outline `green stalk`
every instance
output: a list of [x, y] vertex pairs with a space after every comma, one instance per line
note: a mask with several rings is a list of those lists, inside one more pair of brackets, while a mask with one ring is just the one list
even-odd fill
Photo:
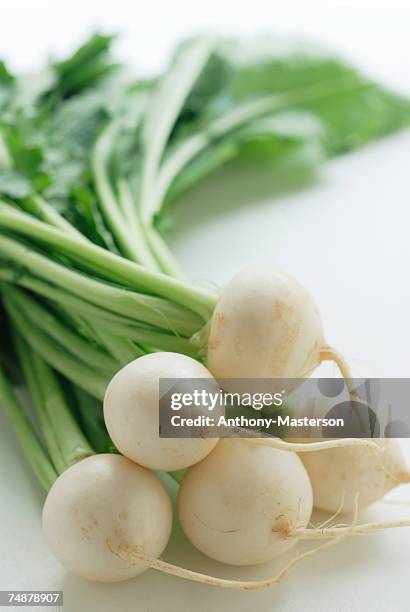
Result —
[[115, 313], [119, 313], [132, 319], [154, 324], [176, 331], [182, 335], [192, 335], [201, 325], [201, 319], [190, 311], [161, 299], [118, 288], [97, 280], [68, 268], [40, 254], [15, 240], [0, 235], [0, 252], [36, 275], [55, 285], [65, 289], [87, 301], [98, 305], [102, 303]]
[[116, 361], [103, 349], [92, 346], [88, 341], [72, 331], [58, 320], [53, 314], [34, 300], [20, 290], [13, 288], [8, 288], [7, 292], [20, 312], [24, 312], [25, 314], [32, 323], [61, 345], [63, 349], [69, 352], [87, 364], [91, 364], [98, 369], [113, 371], [118, 365]]
[[0, 402], [10, 421], [20, 447], [38, 480], [45, 490], [48, 491], [57, 478], [57, 473], [52, 463], [50, 458], [42, 446], [34, 430], [26, 416], [23, 409], [16, 396], [11, 386], [8, 382], [2, 370], [0, 368]]
[[127, 338], [141, 345], [151, 346], [163, 351], [167, 351], [186, 354], [194, 357], [198, 357], [200, 351], [188, 339], [165, 333], [152, 328], [126, 324], [118, 322], [114, 322], [106, 320], [100, 320], [95, 325], [101, 332], [103, 336], [109, 333], [114, 334], [120, 337]]
[[155, 186], [157, 173], [165, 147], [176, 121], [185, 102], [207, 63], [215, 46], [215, 39], [210, 36], [204, 36], [194, 41], [184, 48], [184, 52], [177, 55], [168, 71], [161, 77], [148, 105], [143, 125], [143, 137], [144, 153], [141, 180], [140, 201], [141, 218], [144, 226], [149, 226], [152, 218], [152, 208], [151, 199]]
[[35, 214], [41, 218], [42, 220], [56, 228], [67, 232], [78, 239], [87, 241], [87, 238], [80, 232], [51, 206], [41, 197], [35, 194], [30, 200], [30, 204]]
[[[116, 325], [124, 327], [130, 325], [134, 327], [145, 324], [135, 324], [135, 317], [132, 319], [105, 309], [100, 305], [92, 304], [69, 293], [58, 287], [54, 287], [38, 278], [32, 277], [25, 273], [18, 274], [14, 270], [8, 269], [0, 268], [0, 279], [5, 282], [15, 284], [30, 290], [45, 298], [49, 299], [58, 305], [70, 311], [74, 311], [79, 315], [88, 318], [111, 322]], [[173, 318], [173, 326], [178, 325], [178, 321]], [[160, 331], [158, 327], [155, 330]]]
[[93, 322], [90, 320], [88, 322], [97, 336], [100, 342], [107, 347], [114, 356], [118, 362], [119, 366], [123, 366], [145, 354], [143, 350], [132, 342], [130, 338], [122, 336], [123, 337], [117, 335], [116, 330], [108, 331], [102, 327], [100, 323]]
[[82, 427], [96, 452], [99, 453], [106, 453], [115, 451], [114, 446], [110, 439], [104, 423], [103, 414], [103, 410], [101, 402], [92, 397], [77, 386], [73, 386], [73, 392], [75, 396], [77, 408], [80, 416], [79, 416]]
[[59, 473], [61, 473], [70, 466], [87, 457], [94, 454], [93, 450], [77, 424], [63, 394], [61, 387], [54, 372], [37, 353], [31, 351], [30, 348], [20, 336], [16, 336], [16, 346], [40, 422], [43, 434], [51, 456], [56, 455], [57, 461], [56, 466]]
[[107, 385], [114, 372], [110, 373], [106, 372], [103, 373], [84, 364], [79, 363], [78, 359], [65, 352], [62, 348], [45, 334], [37, 330], [16, 308], [8, 296], [4, 296], [4, 304], [9, 315], [19, 332], [33, 349], [39, 353], [44, 360], [67, 378], [72, 381], [93, 396], [99, 399], [103, 399]]
[[[120, 177], [116, 182], [116, 187], [118, 195], [118, 200], [121, 211], [125, 221], [132, 229], [134, 236], [141, 237], [143, 242], [143, 235], [137, 233], [141, 231], [141, 226], [139, 222], [136, 207], [131, 189], [127, 181], [124, 177]], [[155, 269], [157, 269], [155, 260], [153, 258], [149, 250], [146, 250], [146, 254], [150, 259]], [[140, 246], [142, 241], [137, 239], [137, 242]]]
[[40, 383], [43, 391], [45, 409], [52, 424], [53, 431], [60, 449], [66, 468], [89, 456], [93, 455], [94, 452], [79, 427], [67, 403], [56, 376], [53, 371], [37, 353], [32, 353], [32, 360], [37, 379]]
[[32, 357], [33, 353], [31, 349], [23, 340], [19, 334], [15, 334], [15, 345], [19, 359], [32, 401], [36, 410], [36, 414], [43, 438], [50, 456], [59, 475], [66, 469], [65, 461], [57, 440], [54, 434], [52, 420], [47, 412], [45, 405], [45, 396], [41, 385], [37, 377]]
[[135, 262], [145, 265], [152, 263], [145, 260], [145, 251], [138, 249], [138, 241], [134, 241], [132, 233], [123, 216], [115, 195], [112, 189], [106, 168], [110, 152], [112, 139], [117, 129], [117, 125], [114, 121], [101, 133], [95, 145], [92, 155], [92, 167], [96, 188], [99, 198], [99, 204], [106, 222], [110, 228], [117, 244], [121, 252], [129, 259]]
[[38, 220], [23, 212], [15, 210], [4, 202], [0, 202], [0, 226], [16, 232], [33, 240], [39, 240], [42, 244], [68, 256], [79, 263], [93, 273], [102, 274], [109, 280], [130, 286], [135, 290], [143, 291], [164, 298], [191, 310], [207, 320], [211, 317], [216, 301], [216, 297], [208, 292], [193, 287], [177, 279], [148, 270], [141, 266], [118, 256], [94, 244], [78, 240], [69, 235]]
[[118, 184], [119, 201], [126, 219], [130, 224], [133, 236], [133, 240], [138, 250], [140, 263], [149, 269], [159, 272], [161, 270], [156, 260], [152, 254], [146, 243], [146, 238], [139, 219], [132, 193], [126, 179], [119, 179]]
[[161, 269], [164, 273], [181, 280], [185, 280], [185, 276], [180, 267], [179, 264], [170, 251], [168, 247], [157, 230], [153, 225], [151, 225], [144, 228], [147, 241]]
[[59, 304], [50, 304], [47, 300], [45, 305], [47, 308], [51, 308], [53, 314], [58, 317], [59, 321], [74, 333], [78, 334], [81, 338], [100, 350], [104, 350], [103, 344], [100, 343], [89, 323], [83, 316], [69, 309], [69, 311]]
[[180, 470], [171, 472], [167, 472], [168, 475], [173, 478], [174, 481], [179, 485], [183, 479], [185, 475], [187, 470], [186, 469], [182, 469]]
[[[132, 194], [128, 184], [125, 180], [120, 179], [118, 183], [119, 195], [125, 216], [130, 219], [135, 237], [136, 241], [146, 253], [146, 259], [151, 261], [151, 264], [147, 266], [154, 270], [158, 270], [175, 278], [183, 280], [186, 278], [179, 265], [160, 235], [153, 225], [149, 226], [143, 228], [138, 216]], [[145, 246], [146, 242], [148, 246]]]
[[129, 339], [139, 344], [145, 344], [161, 350], [182, 353], [197, 357], [202, 346], [197, 346], [197, 343], [193, 344], [191, 340], [165, 332], [147, 325], [138, 325], [131, 320], [107, 311], [101, 307], [90, 304], [44, 282], [38, 279], [34, 279], [27, 276], [18, 276], [11, 270], [0, 269], [0, 279], [6, 282], [15, 283], [51, 300], [57, 305], [69, 311], [72, 316], [73, 312], [85, 318], [87, 325], [92, 325], [93, 329], [98, 329], [99, 334], [116, 336]]

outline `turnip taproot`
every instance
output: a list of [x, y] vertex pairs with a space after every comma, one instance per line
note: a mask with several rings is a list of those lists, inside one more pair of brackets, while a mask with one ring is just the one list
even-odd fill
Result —
[[133, 361], [120, 370], [108, 385], [104, 401], [104, 416], [107, 429], [118, 449], [127, 457], [143, 466], [158, 470], [171, 471], [183, 469], [196, 463], [205, 457], [217, 443], [217, 438], [167, 438], [159, 436], [159, 379], [209, 379], [212, 384], [213, 377], [204, 366], [190, 357], [176, 353], [159, 352], [143, 356]]
[[306, 290], [288, 274], [265, 265], [244, 268], [223, 289], [213, 315], [207, 348], [207, 366], [217, 379], [252, 378], [301, 378], [309, 376], [323, 361], [330, 360], [336, 362], [344, 378], [350, 378], [350, 371], [344, 359], [326, 343], [320, 314], [316, 305]]
[[250, 443], [262, 446], [266, 446], [280, 450], [288, 451], [292, 451], [302, 455], [306, 454], [317, 453], [321, 451], [331, 449], [353, 447], [367, 448], [371, 452], [379, 454], [383, 451], [379, 447], [373, 440], [369, 440], [357, 438], [345, 438], [319, 441], [315, 442], [291, 442], [274, 437], [249, 437], [245, 436], [242, 430], [242, 437]]
[[313, 490], [314, 498], [314, 506], [319, 509], [335, 513], [340, 507], [341, 512], [353, 512], [355, 495], [359, 493], [359, 507], [363, 508], [381, 499], [391, 490], [399, 485], [410, 481], [410, 472], [406, 464], [399, 442], [395, 439], [388, 439], [378, 440], [374, 439], [373, 443], [378, 445], [382, 452], [374, 452], [370, 449], [355, 447], [337, 448], [314, 452], [301, 454], [301, 458], [309, 475]]

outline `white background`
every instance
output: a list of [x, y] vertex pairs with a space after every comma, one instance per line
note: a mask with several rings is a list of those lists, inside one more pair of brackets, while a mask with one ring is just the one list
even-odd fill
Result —
[[[270, 177], [221, 173], [186, 197], [181, 209], [181, 224], [171, 239], [173, 249], [193, 280], [224, 284], [236, 270], [249, 261], [268, 260], [289, 270], [311, 290], [323, 313], [329, 342], [338, 347], [360, 370], [383, 376], [409, 376], [410, 304], [409, 270], [410, 266], [410, 132], [386, 139], [364, 150], [326, 164], [318, 180], [301, 188], [273, 193]], [[120, 612], [269, 611], [404, 612], [409, 606], [410, 529], [353, 539], [308, 561], [274, 590], [252, 593], [222, 591], [185, 582], [150, 571], [133, 581], [115, 585], [95, 585], [66, 574], [45, 548], [40, 527], [42, 496], [34, 485], [5, 420], [0, 414], [0, 589], [64, 589], [67, 612]], [[13, 69], [33, 70], [50, 55], [58, 56], [69, 50], [96, 26], [123, 33], [116, 52], [144, 72], [161, 68], [172, 46], [182, 35], [209, 28], [236, 33], [269, 31], [310, 36], [336, 49], [384, 82], [410, 94], [410, 10], [406, 1], [338, 1], [236, 2], [220, 1], [127, 2], [123, 0], [74, 0], [70, 2], [2, 0], [0, 23], [0, 57], [7, 59]], [[258, 568], [231, 568], [214, 563], [193, 550], [177, 530], [164, 557], [191, 568], [222, 576], [253, 579], [275, 573], [284, 561]], [[379, 504], [363, 517], [410, 516], [410, 506]], [[400, 497], [410, 500], [410, 490], [403, 489]]]

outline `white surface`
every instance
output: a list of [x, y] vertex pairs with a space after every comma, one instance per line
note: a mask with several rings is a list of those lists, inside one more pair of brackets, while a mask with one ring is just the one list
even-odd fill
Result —
[[[266, 176], [236, 175], [231, 171], [219, 175], [185, 199], [180, 216], [185, 220], [172, 239], [172, 247], [193, 279], [209, 279], [222, 285], [246, 261], [269, 259], [294, 273], [314, 293], [324, 316], [328, 340], [360, 365], [364, 363], [377, 376], [409, 376], [410, 305], [409, 176], [410, 134], [406, 132], [326, 165], [318, 181], [293, 192], [273, 194]], [[410, 529], [353, 539], [304, 563], [275, 590], [251, 593], [222, 591], [182, 581], [150, 571], [133, 581], [115, 585], [93, 585], [66, 574], [45, 548], [40, 527], [41, 498], [4, 419], [0, 414], [0, 481], [3, 493], [0, 505], [0, 589], [64, 589], [66, 611], [73, 612], [193, 612], [228, 611], [339, 612], [405, 612], [409, 603]], [[410, 92], [410, 58], [408, 32], [410, 9], [407, 2], [343, 1], [332, 0], [278, 3], [253, 1], [246, 4], [224, 0], [196, 2], [74, 1], [70, 2], [3, 0], [0, 24], [0, 57], [8, 57], [13, 67], [32, 69], [52, 51], [58, 54], [68, 49], [96, 24], [125, 32], [124, 41], [119, 44], [119, 53], [147, 70], [161, 66], [172, 44], [183, 34], [210, 26], [223, 30], [254, 33], [263, 30], [309, 34], [335, 47], [385, 81]], [[255, 579], [278, 571], [283, 559], [269, 567], [238, 569], [218, 565], [195, 552], [178, 531], [166, 551], [165, 558], [197, 570], [228, 577]], [[377, 505], [367, 516], [410, 516], [410, 506]], [[403, 488], [399, 496], [410, 500], [409, 489]]]

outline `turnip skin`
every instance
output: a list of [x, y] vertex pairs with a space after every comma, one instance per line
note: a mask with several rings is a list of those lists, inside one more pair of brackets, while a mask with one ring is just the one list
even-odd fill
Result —
[[337, 448], [309, 453], [302, 453], [300, 456], [309, 475], [313, 490], [314, 500], [314, 506], [318, 509], [334, 513], [339, 510], [344, 513], [354, 512], [355, 494], [359, 494], [358, 500], [359, 508], [364, 508], [381, 499], [396, 486], [409, 480], [409, 472], [401, 449], [398, 441], [394, 439], [386, 439], [380, 440], [375, 439], [371, 441], [383, 449], [382, 454], [362, 447], [351, 447]]
[[171, 564], [159, 558], [168, 541], [172, 525], [172, 510], [169, 498], [158, 478], [150, 471], [119, 455], [96, 455], [83, 460], [68, 469], [56, 480], [47, 497], [43, 511], [43, 529], [50, 548], [66, 569], [85, 579], [101, 582], [116, 582], [133, 578], [150, 568], [188, 580], [229, 589], [254, 590], [275, 586], [301, 561], [337, 543], [350, 535], [349, 530], [316, 548], [303, 553], [291, 561], [276, 575], [270, 578], [256, 581], [230, 580], [203, 574]]
[[342, 371], [343, 376], [347, 377], [349, 373], [342, 359], [326, 344], [320, 314], [316, 305], [307, 291], [294, 279], [288, 274], [269, 266], [247, 266], [235, 276], [223, 289], [213, 315], [207, 349], [207, 366], [217, 379], [242, 378], [302, 378], [308, 376], [325, 360], [329, 359], [337, 362]]
[[[286, 551], [299, 539], [331, 539], [327, 542], [296, 557], [271, 578], [253, 581], [229, 580], [203, 574], [171, 564], [159, 558], [168, 542], [172, 526], [172, 510], [169, 498], [158, 478], [151, 472], [118, 455], [94, 455], [65, 470], [51, 488], [43, 510], [43, 525], [45, 536], [52, 551], [66, 568], [81, 577], [98, 582], [115, 582], [132, 578], [150, 568], [182, 578], [206, 584], [230, 589], [253, 590], [275, 586], [301, 561], [340, 542], [354, 533], [368, 533], [375, 530], [410, 525], [409, 520], [357, 525], [357, 502], [352, 526], [324, 529], [306, 529], [312, 506], [312, 494], [308, 478], [298, 457], [294, 453], [250, 445], [244, 453], [246, 442], [242, 440], [223, 440], [205, 460], [188, 470], [183, 496], [178, 501], [181, 516], [185, 518], [185, 526], [196, 530], [200, 545], [192, 538], [193, 543], [214, 558], [239, 565], [264, 562]], [[229, 480], [239, 474], [231, 460], [237, 462], [242, 477], [230, 484], [217, 477], [219, 460], [229, 459], [228, 470], [222, 465], [221, 471]], [[196, 512], [201, 502], [214, 524], [211, 529]], [[201, 482], [192, 482], [191, 474], [208, 462], [205, 474], [200, 469]], [[218, 495], [210, 505], [210, 497], [203, 496], [202, 485], [206, 490]], [[252, 473], [260, 462], [262, 466], [255, 474], [256, 482], [253, 486]], [[252, 459], [249, 471], [240, 459]], [[280, 477], [273, 483], [271, 467]], [[242, 505], [244, 497], [248, 489], [248, 504]], [[239, 557], [234, 560], [227, 546]], [[234, 529], [225, 528], [228, 523], [234, 524]], [[240, 520], [233, 520], [235, 511]], [[203, 546], [210, 537], [210, 546]], [[217, 524], [220, 517], [225, 525]], [[209, 462], [212, 456], [218, 460]]]
[[117, 373], [108, 385], [104, 401], [104, 416], [107, 429], [115, 445], [127, 457], [139, 464], [152, 469], [171, 471], [183, 469], [200, 461], [214, 448], [218, 440], [214, 438], [159, 438], [159, 378], [173, 378], [212, 379], [212, 375], [203, 365], [191, 358], [178, 353], [160, 352], [142, 356], [128, 364]]
[[147, 565], [137, 559], [126, 561], [122, 552], [135, 549], [155, 558], [161, 555], [167, 544], [172, 529], [172, 507], [169, 497], [159, 479], [150, 471], [133, 463], [124, 457], [117, 455], [102, 454], [87, 458], [63, 472], [51, 488], [43, 509], [43, 528], [49, 547], [65, 568], [77, 575], [90, 580], [105, 582], [114, 582], [130, 579], [148, 569]]
[[312, 509], [312, 491], [308, 476], [298, 456], [294, 453], [251, 444], [239, 439], [220, 440], [216, 448], [201, 462], [188, 470], [180, 486], [178, 498], [178, 512], [182, 527], [189, 540], [203, 553], [220, 562], [236, 565], [249, 565], [267, 562], [291, 548], [298, 541], [292, 535], [294, 529], [306, 527], [310, 518]]

